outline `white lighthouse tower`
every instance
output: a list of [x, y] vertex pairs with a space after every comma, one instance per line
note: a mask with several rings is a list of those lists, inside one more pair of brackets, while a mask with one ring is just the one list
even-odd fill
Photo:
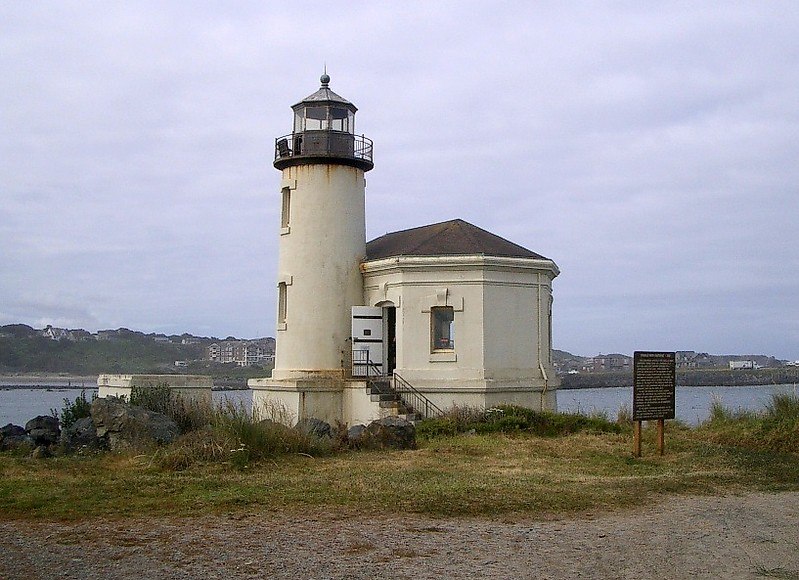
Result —
[[271, 378], [250, 381], [256, 404], [267, 399], [284, 407], [296, 418], [307, 416], [340, 416], [341, 410], [318, 408], [340, 405], [340, 396], [329, 397], [334, 390], [340, 392], [349, 362], [352, 307], [363, 304], [363, 280], [359, 267], [365, 256], [365, 172], [373, 168], [371, 139], [355, 135], [355, 106], [329, 88], [330, 77], [324, 73], [318, 90], [292, 107], [294, 114], [292, 133], [276, 139], [274, 166], [283, 173], [280, 184], [281, 212], [277, 289], [278, 293], [275, 366]]

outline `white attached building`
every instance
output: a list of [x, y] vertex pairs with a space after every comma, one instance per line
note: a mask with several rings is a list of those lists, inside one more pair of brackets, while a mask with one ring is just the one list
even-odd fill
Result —
[[365, 172], [373, 169], [371, 140], [355, 134], [355, 106], [331, 91], [328, 76], [323, 74], [321, 89], [294, 106], [294, 132], [276, 140], [275, 167], [282, 171], [280, 237], [275, 368], [271, 378], [250, 380], [255, 405], [280, 410], [288, 421], [312, 416], [332, 422], [363, 423], [384, 415], [405, 413], [429, 416], [454, 405], [484, 407], [512, 403], [538, 409], [555, 409], [557, 381], [551, 358], [552, 281], [560, 271], [551, 260], [464, 221], [455, 220], [392, 233], [365, 243]]

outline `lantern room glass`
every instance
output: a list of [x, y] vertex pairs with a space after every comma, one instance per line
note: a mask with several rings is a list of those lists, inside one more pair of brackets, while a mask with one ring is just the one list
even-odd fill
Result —
[[294, 127], [294, 132], [326, 130], [354, 133], [354, 113], [346, 108], [327, 105], [328, 106], [312, 106], [306, 105], [295, 110]]

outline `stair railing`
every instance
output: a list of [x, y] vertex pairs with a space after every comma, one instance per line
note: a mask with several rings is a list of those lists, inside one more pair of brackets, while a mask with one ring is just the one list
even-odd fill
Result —
[[424, 395], [398, 374], [394, 371], [392, 385], [393, 389], [400, 397], [403, 403], [417, 413], [424, 419], [439, 417], [443, 416], [444, 412]]
[[365, 350], [354, 350], [352, 353], [352, 377], [360, 377], [373, 378], [383, 376], [381, 368], [369, 358], [369, 351]]
[[[397, 373], [394, 372], [388, 387], [398, 396], [405, 407], [425, 419], [443, 416], [444, 412], [428, 398]], [[390, 378], [383, 375], [381, 368], [370, 359], [368, 351], [364, 350], [353, 351], [352, 370], [353, 376], [365, 377], [367, 381]]]

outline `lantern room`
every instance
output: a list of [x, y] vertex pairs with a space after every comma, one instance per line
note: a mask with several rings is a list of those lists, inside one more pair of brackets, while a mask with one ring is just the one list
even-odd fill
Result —
[[338, 95], [329, 88], [330, 78], [326, 73], [320, 77], [321, 87], [314, 93], [293, 106], [294, 118], [292, 134], [276, 138], [274, 167], [281, 169], [294, 165], [313, 163], [337, 163], [358, 167], [365, 171], [372, 169], [372, 141], [364, 136], [355, 136], [355, 105]]

